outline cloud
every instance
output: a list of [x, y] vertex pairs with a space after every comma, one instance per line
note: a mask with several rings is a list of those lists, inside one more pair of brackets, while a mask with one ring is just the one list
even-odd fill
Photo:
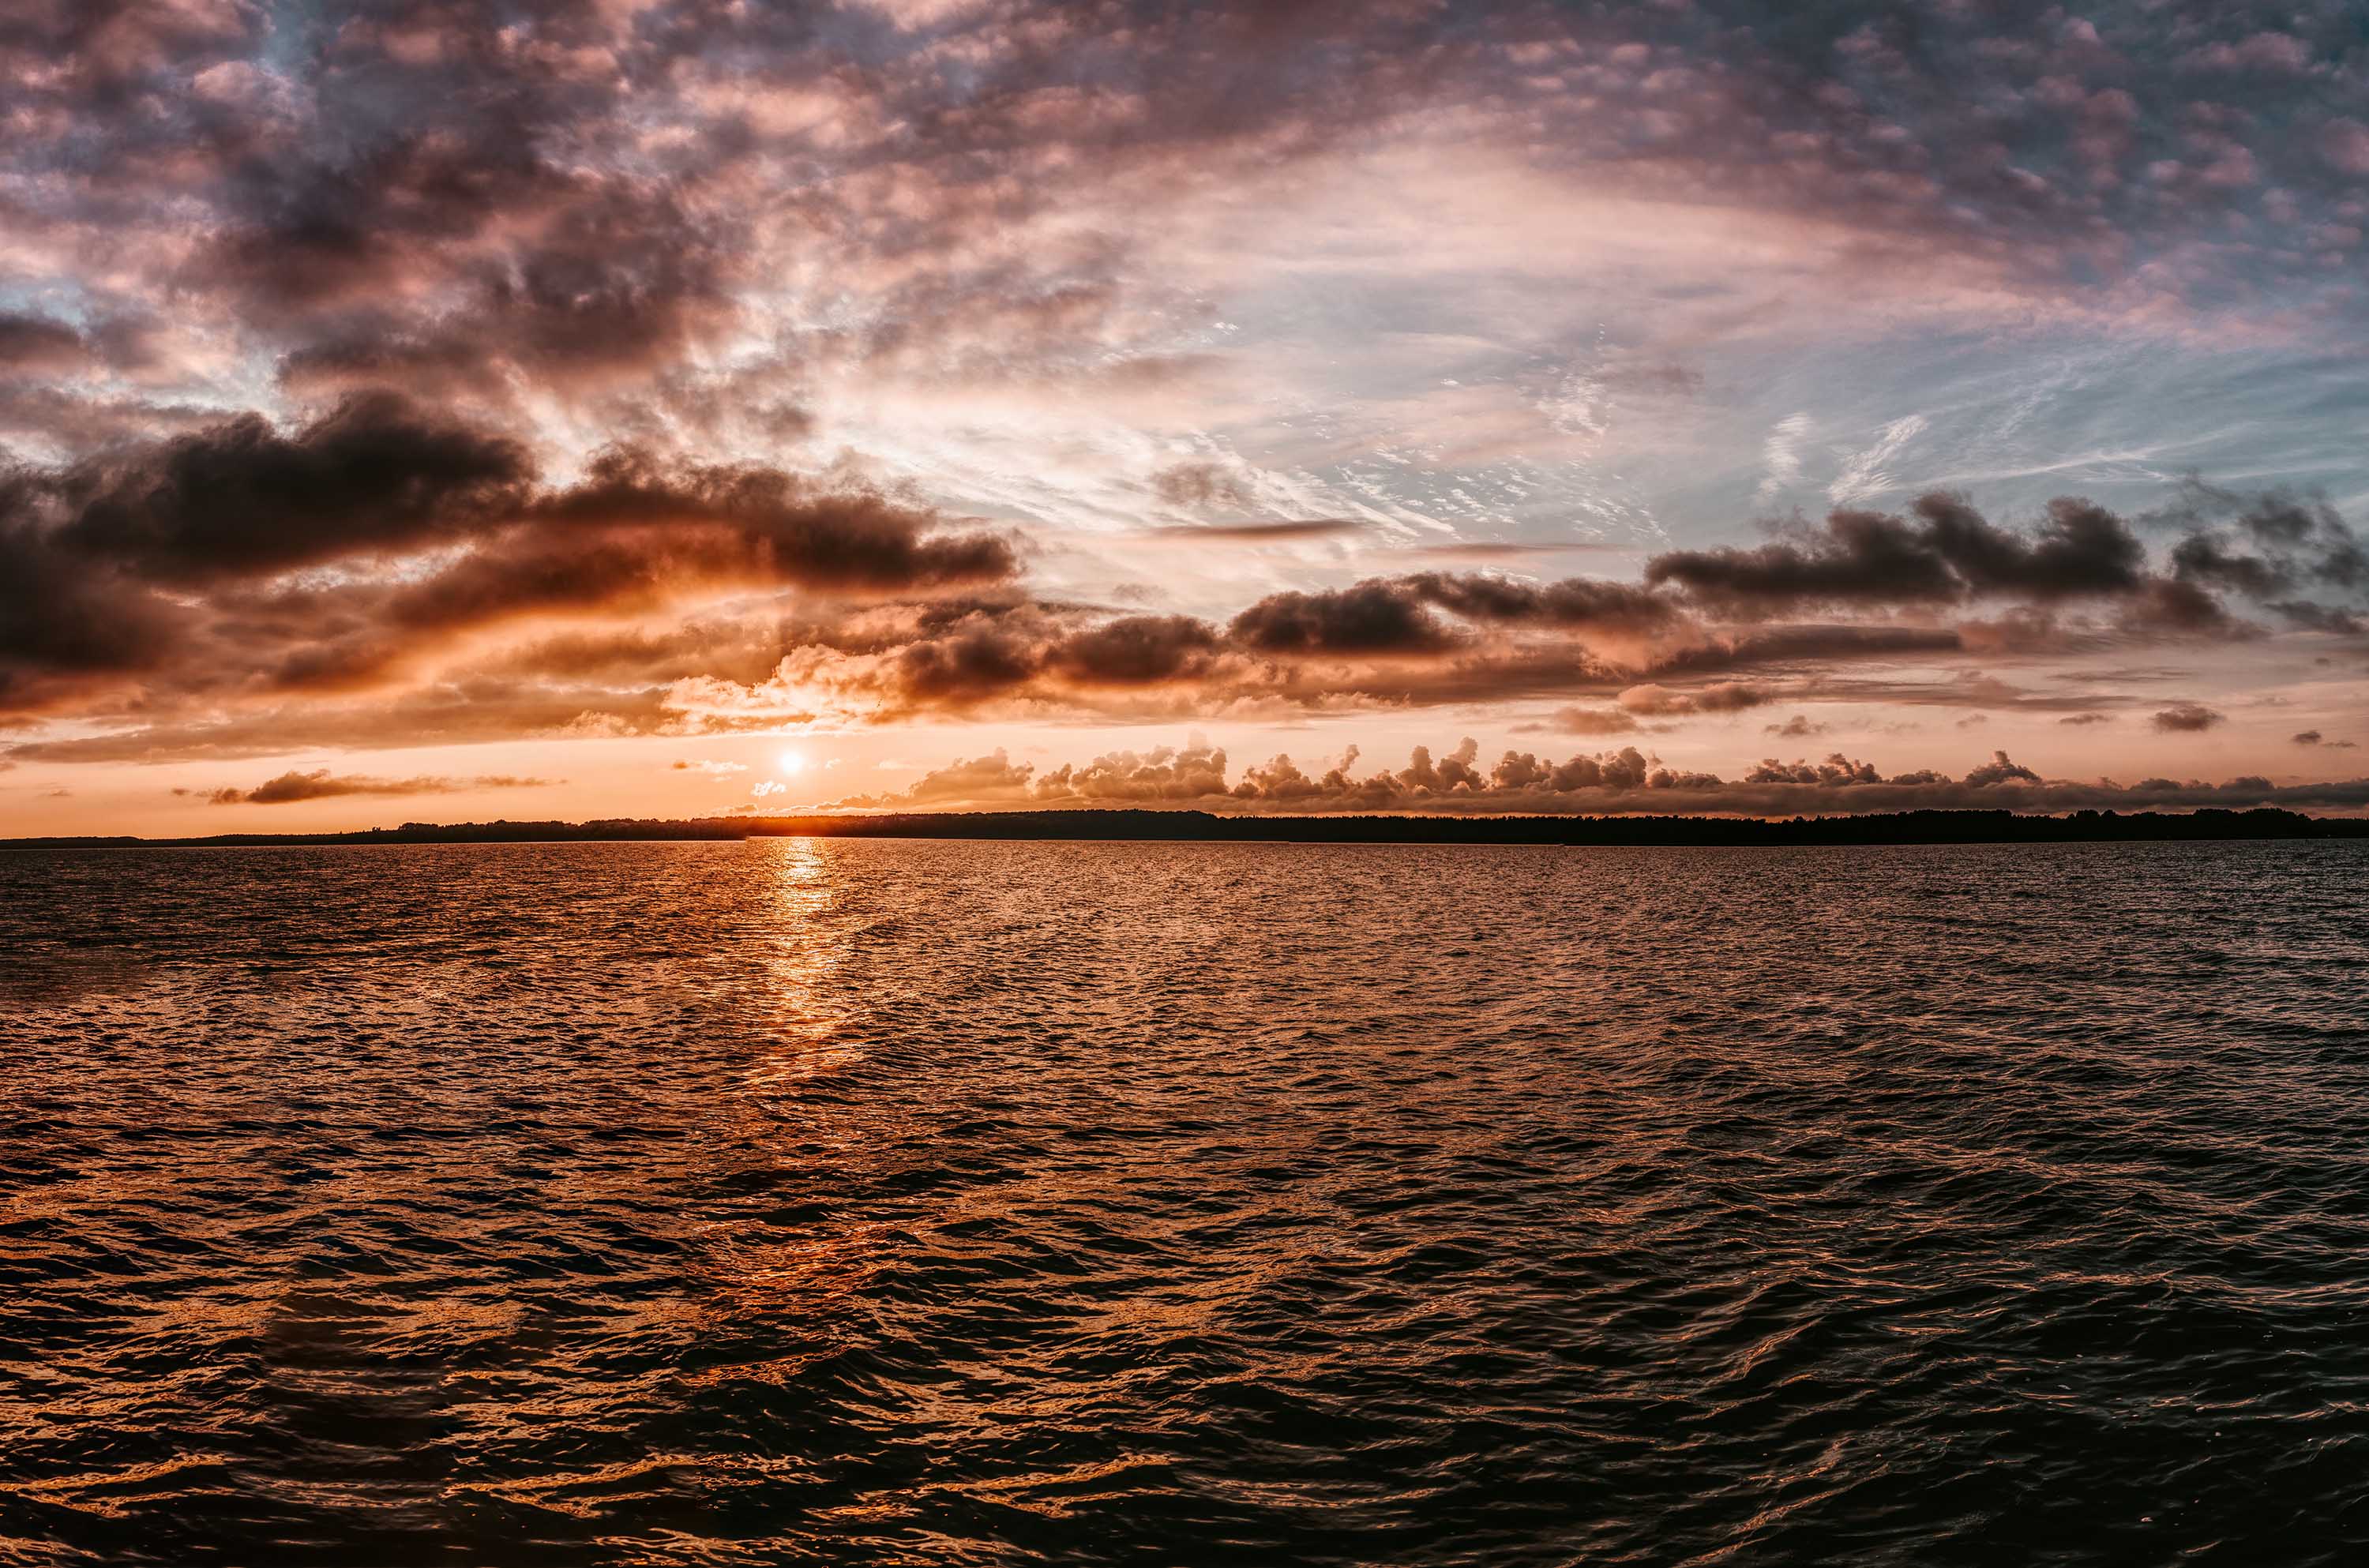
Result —
[[1269, 596], [1237, 614], [1228, 628], [1230, 638], [1254, 651], [1270, 654], [1392, 654], [1430, 652], [1453, 645], [1458, 635], [1428, 612], [1420, 597], [1404, 585], [1375, 578], [1350, 589], [1315, 592], [1288, 591]]
[[1596, 709], [1569, 706], [1559, 710], [1545, 723], [1523, 728], [1585, 736], [1600, 736], [1635, 732], [1642, 727], [1632, 713], [1621, 708]]
[[1884, 425], [1875, 443], [1848, 460], [1841, 474], [1827, 486], [1829, 498], [1840, 505], [1862, 501], [1894, 487], [1894, 483], [1885, 465], [1897, 460], [1905, 450], [1928, 429], [1928, 422], [1922, 415], [1909, 414]]
[[2303, 747], [2349, 750], [2355, 748], [2355, 743], [2348, 740], [2326, 740], [2321, 731], [2315, 729], [2307, 729], [2297, 733], [2291, 737], [2292, 743]]
[[1561, 543], [1528, 543], [1481, 541], [1411, 546], [1401, 552], [1410, 557], [1455, 562], [1502, 563], [1559, 555], [1618, 551], [1623, 547], [1601, 541], [1578, 540]]
[[1713, 683], [1696, 690], [1682, 691], [1650, 683], [1630, 687], [1619, 694], [1619, 706], [1632, 714], [1660, 715], [1738, 713], [1776, 700], [1776, 694], [1765, 687], [1733, 681]]
[[1230, 639], [1253, 653], [1294, 655], [1419, 655], [1470, 645], [1471, 633], [1438, 619], [1436, 610], [1483, 626], [1538, 627], [1631, 638], [1677, 624], [1686, 617], [1682, 608], [1647, 588], [1591, 578], [1571, 578], [1542, 584], [1500, 576], [1430, 572], [1367, 579], [1351, 588], [1316, 592], [1289, 591], [1269, 596], [1236, 615], [1228, 629]]
[[1802, 467], [1798, 446], [1812, 426], [1811, 417], [1805, 412], [1795, 412], [1776, 422], [1764, 441], [1762, 452], [1764, 474], [1756, 492], [1756, 499], [1767, 502], [1798, 481]]
[[502, 775], [481, 776], [464, 780], [432, 777], [389, 779], [360, 775], [335, 775], [327, 767], [305, 773], [289, 771], [246, 791], [229, 787], [203, 792], [176, 789], [176, 795], [200, 795], [212, 805], [277, 805], [345, 796], [400, 796], [486, 790], [549, 787], [555, 781]]
[[1871, 763], [1835, 752], [1817, 761], [1765, 759], [1738, 780], [1671, 767], [1633, 747], [1555, 760], [1510, 750], [1490, 764], [1469, 738], [1442, 754], [1418, 745], [1404, 768], [1360, 774], [1354, 747], [1337, 763], [1310, 771], [1285, 755], [1233, 771], [1224, 751], [1200, 745], [1106, 753], [1089, 763], [1041, 771], [1000, 750], [930, 772], [905, 791], [847, 797], [830, 809], [869, 811], [958, 808], [1036, 808], [1162, 805], [1221, 811], [1670, 813], [1771, 815], [1918, 809], [2131, 810], [2207, 806], [2353, 808], [2369, 804], [2369, 779], [2279, 786], [2257, 777], [2216, 784], [2154, 779], [2132, 784], [2050, 781], [2000, 751], [1959, 777], [1923, 769], [1886, 776]]
[[349, 556], [418, 548], [481, 528], [521, 500], [532, 465], [522, 446], [506, 438], [473, 429], [387, 394], [356, 397], [292, 434], [284, 435], [253, 413], [119, 457], [93, 458], [48, 481], [49, 501], [63, 517], [45, 543], [67, 557], [116, 566], [134, 576], [176, 584], [258, 576]]
[[2039, 773], [2012, 762], [2005, 750], [1995, 751], [1991, 762], [1979, 765], [1966, 775], [1965, 784], [1975, 788], [2015, 782], [2042, 783]]
[[955, 801], [976, 803], [1021, 798], [1034, 772], [1033, 764], [1014, 764], [1001, 747], [986, 757], [961, 761], [927, 773], [896, 798], [915, 803]]
[[2182, 702], [2156, 713], [2149, 721], [2157, 730], [2169, 733], [2201, 732], [2226, 722], [2226, 715], [2192, 702]]
[[1979, 597], [2014, 597], [2035, 602], [2134, 594], [2145, 585], [2145, 546], [2123, 521], [2086, 501], [2066, 498], [2053, 501], [2034, 531], [2022, 534], [1992, 525], [1957, 495], [1934, 491], [1917, 499], [1910, 517], [1853, 509], [1832, 511], [1816, 532], [1798, 540], [1783, 540], [1757, 547], [1665, 553], [1647, 562], [1646, 582], [1677, 586], [1710, 606], [1743, 615], [1762, 615], [1830, 606], [1946, 605]]
[[2075, 727], [2091, 727], [2113, 722], [2109, 715], [2092, 712], [2082, 712], [2062, 717], [2056, 721], [2062, 725]]
[[2318, 140], [2318, 151], [2328, 165], [2345, 175], [2369, 176], [2369, 125], [2350, 117], [2339, 117], [2329, 121], [2321, 128]]
[[[2003, 684], [1855, 681], [1848, 666], [1944, 657], [1972, 663], [2145, 641], [2263, 635], [2224, 605], [2222, 579], [2194, 581], [2190, 541], [2210, 535], [2302, 563], [2281, 581], [2328, 583], [2347, 573], [2351, 535], [2327, 509], [2244, 501], [2225, 518], [2193, 511], [2168, 558], [2191, 562], [2190, 579], [2129, 558], [2129, 525], [2082, 502], [2059, 502], [2036, 532], [1996, 529], [1951, 497], [1925, 497], [1908, 517], [1839, 512], [1818, 535], [1663, 570], [1660, 583], [1432, 570], [1265, 595], [1225, 623], [1029, 596], [1012, 542], [841, 480], [756, 467], [675, 463], [612, 448], [562, 487], [501, 477], [498, 505], [465, 490], [443, 508], [347, 519], [373, 541], [427, 526], [442, 541], [380, 571], [380, 551], [314, 562], [318, 546], [272, 545], [268, 575], [226, 577], [189, 567], [189, 529], [152, 555], [134, 544], [154, 531], [105, 529], [106, 548], [65, 546], [67, 479], [37, 470], [0, 495], [0, 532], [22, 546], [0, 588], [0, 706], [40, 715], [136, 701], [137, 722], [17, 741], [6, 755], [52, 760], [245, 754], [320, 745], [405, 746], [507, 735], [725, 732], [816, 719], [877, 724], [937, 714], [1064, 714], [1145, 719], [1254, 708], [1272, 713], [1477, 703], [1543, 696], [1617, 701], [1631, 714], [1665, 719], [1736, 713], [1790, 692], [1864, 701], [2019, 702]], [[1955, 601], [1979, 583], [2024, 599], [1986, 619], [1966, 619]], [[1824, 612], [1813, 620], [1771, 619], [1806, 593]]]
[[2311, 64], [2314, 51], [2306, 40], [2286, 32], [2261, 29], [2236, 41], [2218, 40], [2190, 51], [2176, 63], [2188, 70], [2220, 73], [2259, 73], [2274, 76], [2290, 76], [2303, 74]]
[[1794, 738], [1804, 738], [1826, 733], [1829, 727], [1811, 720], [1805, 715], [1797, 714], [1780, 724], [1764, 726], [1764, 733], [1772, 737]]
[[1242, 475], [1225, 465], [1207, 461], [1174, 464], [1152, 475], [1152, 492], [1162, 503], [1178, 508], [1214, 507], [1239, 511], [1249, 510], [1257, 503], [1251, 486]]
[[[2015, 529], [1926, 499], [1902, 516], [1858, 509], [1727, 549], [1662, 549], [1641, 583], [1447, 573], [1350, 579], [1340, 546], [1357, 538], [1519, 565], [1543, 531], [1660, 535], [1627, 475], [1663, 467], [1677, 418], [1713, 419], [1748, 473], [1685, 475], [1686, 513], [1806, 491], [1867, 509], [1948, 434], [1945, 394], [1886, 409], [1881, 381], [1804, 407], [1777, 360], [1798, 345], [1933, 328], [2211, 337], [2241, 329], [2341, 347], [2369, 324], [2354, 279], [2369, 147], [2346, 16], [2184, 5], [2078, 22], [1961, 6], [1911, 13], [1699, 4], [1623, 7], [1215, 4], [1101, 13], [1054, 4], [456, 6], [417, 0], [310, 10], [195, 0], [178, 5], [33, 5], [0, 29], [8, 312], [0, 317], [0, 435], [26, 464], [0, 484], [0, 709], [38, 745], [270, 747], [268, 733], [388, 737], [727, 727], [734, 704], [870, 706], [855, 716], [1307, 711], [1542, 697], [1598, 706], [1624, 689], [1750, 674], [1793, 692], [1850, 661], [1928, 655], [1985, 663], [2107, 640], [2359, 635], [2369, 568], [2319, 521], [2292, 539], [2233, 516], [2150, 558], [2123, 521], [2074, 501]], [[1606, 342], [1576, 343], [1564, 305], [1607, 278], [1647, 281]], [[2116, 473], [2181, 449], [2168, 408]], [[1146, 534], [1163, 543], [1150, 584], [1119, 582]], [[1106, 608], [1132, 589], [1189, 614], [1139, 617]], [[916, 608], [996, 589], [1022, 608]], [[1979, 462], [2028, 463], [2029, 433]], [[1464, 457], [1509, 454], [1498, 486]]]
[[1162, 526], [1145, 531], [1146, 537], [1165, 542], [1214, 544], [1230, 543], [1261, 544], [1343, 537], [1364, 532], [1364, 525], [1346, 519], [1311, 519], [1234, 523]]
[[53, 374], [79, 368], [90, 358], [90, 349], [80, 333], [64, 323], [43, 316], [0, 312], [0, 375]]
[[459, 632], [541, 614], [637, 612], [735, 587], [793, 587], [831, 595], [929, 594], [1015, 577], [1015, 547], [997, 532], [947, 530], [934, 514], [855, 485], [759, 466], [685, 464], [622, 446], [600, 452], [571, 485], [543, 486], [524, 449], [509, 439], [384, 395], [352, 398], [290, 434], [246, 415], [191, 434], [58, 468], [0, 475], [0, 545], [15, 567], [0, 582], [0, 711], [37, 709], [130, 677], [190, 692], [230, 686], [348, 688], [377, 679], [409, 657], [443, 650]]

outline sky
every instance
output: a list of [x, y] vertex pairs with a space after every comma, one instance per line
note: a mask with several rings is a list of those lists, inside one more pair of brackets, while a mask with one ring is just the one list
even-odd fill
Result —
[[2357, 5], [1709, 4], [622, 0], [18, 0], [0, 14], [0, 832], [191, 834], [444, 821], [1050, 805], [1273, 809], [1827, 812], [1915, 806], [2369, 807], [2369, 15]]

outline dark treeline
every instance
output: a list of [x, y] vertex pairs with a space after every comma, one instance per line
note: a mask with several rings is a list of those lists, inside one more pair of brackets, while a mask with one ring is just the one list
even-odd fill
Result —
[[2061, 816], [2021, 815], [2004, 810], [1938, 810], [1777, 819], [1665, 816], [1223, 816], [1191, 810], [1104, 809], [783, 817], [424, 824], [323, 834], [226, 834], [186, 839], [60, 838], [0, 841], [11, 848], [169, 847], [636, 841], [728, 841], [783, 836], [990, 840], [1058, 840], [1621, 845], [1806, 845], [2369, 838], [2369, 819], [2324, 818], [2267, 809], [2123, 814], [2086, 810]]

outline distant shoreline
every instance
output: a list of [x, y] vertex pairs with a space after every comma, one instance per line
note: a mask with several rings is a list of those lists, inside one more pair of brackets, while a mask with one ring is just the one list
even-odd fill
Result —
[[1663, 816], [1224, 816], [1192, 810], [1127, 809], [771, 817], [424, 824], [331, 833], [239, 833], [149, 840], [128, 835], [0, 839], [0, 849], [28, 850], [637, 841], [729, 841], [774, 837], [895, 838], [937, 840], [1688, 846], [2369, 840], [2369, 818], [2319, 818], [2285, 810], [2207, 808], [2187, 813], [2081, 811], [2060, 816], [2023, 815], [2003, 810], [1935, 810], [1776, 819]]

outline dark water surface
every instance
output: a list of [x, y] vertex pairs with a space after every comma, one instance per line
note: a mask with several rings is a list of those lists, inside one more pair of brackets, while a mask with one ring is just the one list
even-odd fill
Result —
[[2362, 1563], [2369, 1551], [2369, 843], [1727, 851], [770, 841], [719, 844], [0, 853], [0, 1562], [14, 1563]]

